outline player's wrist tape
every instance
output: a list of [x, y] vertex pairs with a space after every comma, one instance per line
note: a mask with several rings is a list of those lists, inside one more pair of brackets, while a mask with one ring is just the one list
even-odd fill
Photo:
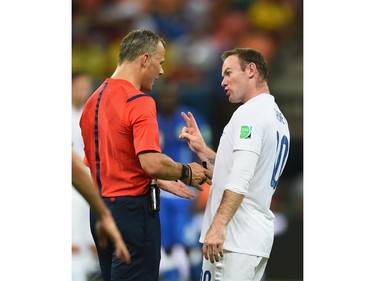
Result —
[[186, 183], [187, 184], [191, 185], [192, 181], [192, 172], [191, 167], [187, 164], [182, 164], [182, 173], [180, 179], [182, 181]]

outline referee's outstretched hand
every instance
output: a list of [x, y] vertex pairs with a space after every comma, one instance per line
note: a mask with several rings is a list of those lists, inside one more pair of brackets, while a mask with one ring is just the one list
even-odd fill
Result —
[[187, 199], [193, 199], [194, 197], [194, 192], [189, 188], [182, 182], [180, 180], [174, 181], [162, 180], [158, 179], [157, 182], [159, 187], [165, 191], [173, 194], [179, 197]]

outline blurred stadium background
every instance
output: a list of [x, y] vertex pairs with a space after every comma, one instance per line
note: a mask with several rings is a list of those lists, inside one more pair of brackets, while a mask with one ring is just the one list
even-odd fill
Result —
[[118, 47], [123, 36], [131, 30], [141, 28], [152, 29], [167, 41], [164, 79], [172, 80], [179, 85], [181, 102], [200, 112], [210, 123], [213, 135], [213, 145], [216, 149], [223, 128], [238, 105], [233, 105], [228, 102], [221, 87], [221, 64], [220, 55], [225, 50], [237, 47], [251, 47], [263, 53], [270, 67], [269, 82], [270, 90], [289, 121], [291, 134], [291, 148], [288, 162], [274, 197], [272, 208], [276, 216], [275, 240], [265, 277], [265, 281], [295, 281], [303, 279], [303, 0], [72, 0], [72, 72], [86, 72], [93, 78], [95, 88], [107, 77], [111, 76], [116, 66]]

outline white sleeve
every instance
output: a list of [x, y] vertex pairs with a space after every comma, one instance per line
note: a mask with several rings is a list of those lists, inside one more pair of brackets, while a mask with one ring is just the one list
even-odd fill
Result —
[[257, 162], [259, 157], [257, 153], [251, 151], [241, 150], [234, 151], [234, 156], [233, 165], [229, 176], [229, 180], [225, 186], [225, 190], [229, 190], [239, 194], [243, 195], [247, 194], [251, 179], [253, 177]]

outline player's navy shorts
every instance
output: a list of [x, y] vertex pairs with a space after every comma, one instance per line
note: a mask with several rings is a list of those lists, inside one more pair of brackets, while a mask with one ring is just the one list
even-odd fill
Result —
[[159, 269], [161, 254], [161, 237], [159, 213], [149, 213], [149, 196], [145, 196], [133, 197], [129, 196], [110, 198], [102, 198], [110, 210], [120, 231], [131, 256], [131, 264], [126, 264], [117, 259], [114, 253], [113, 245], [110, 243], [108, 248], [103, 250], [98, 247], [95, 230], [96, 216], [90, 210], [90, 223], [92, 235], [97, 246], [99, 260], [103, 281], [114, 281], [118, 280], [137, 281], [157, 281], [159, 277]]

